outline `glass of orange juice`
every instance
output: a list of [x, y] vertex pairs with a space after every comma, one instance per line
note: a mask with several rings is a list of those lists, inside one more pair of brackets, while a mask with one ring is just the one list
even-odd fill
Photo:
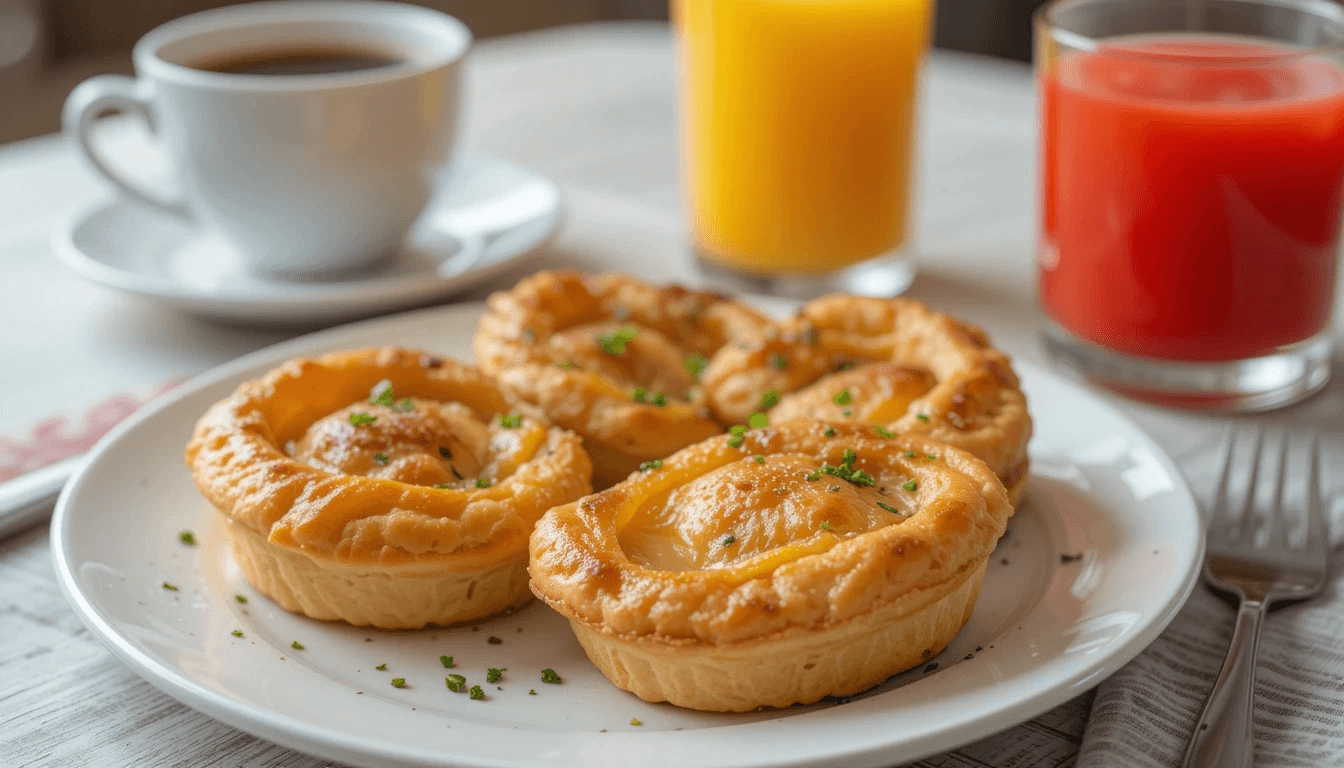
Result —
[[673, 18], [679, 32], [684, 180], [696, 255], [702, 269], [711, 276], [757, 292], [807, 297], [835, 290], [890, 296], [905, 291], [914, 277], [911, 230], [916, 96], [919, 70], [928, 41], [933, 0], [675, 0]]

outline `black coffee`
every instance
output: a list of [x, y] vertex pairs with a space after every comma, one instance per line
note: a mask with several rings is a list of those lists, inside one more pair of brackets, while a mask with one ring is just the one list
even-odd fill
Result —
[[404, 59], [393, 57], [384, 53], [345, 48], [294, 47], [282, 49], [264, 49], [226, 55], [192, 64], [193, 68], [207, 71], [232, 74], [284, 76], [343, 73], [385, 67], [402, 63]]

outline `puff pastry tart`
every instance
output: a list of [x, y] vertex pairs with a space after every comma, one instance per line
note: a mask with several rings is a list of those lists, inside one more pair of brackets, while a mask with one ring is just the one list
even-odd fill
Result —
[[723, 432], [706, 407], [705, 394], [697, 379], [701, 370], [727, 343], [760, 335], [775, 322], [752, 309], [717, 294], [674, 286], [654, 287], [619, 274], [585, 276], [570, 272], [540, 272], [520, 282], [512, 290], [491, 295], [473, 344], [480, 366], [496, 378], [509, 396], [535, 405], [554, 423], [580, 433], [595, 464], [594, 485], [601, 489], [623, 478], [647, 460], [661, 458], [685, 446]]
[[1027, 445], [1032, 429], [1026, 401], [1008, 357], [992, 346], [983, 331], [913, 300], [831, 295], [806, 303], [795, 317], [785, 322], [778, 337], [763, 337], [751, 346], [726, 349], [704, 375], [712, 409], [727, 423], [744, 423], [752, 412], [764, 408], [773, 424], [800, 418], [861, 421], [900, 434], [924, 435], [968, 451], [985, 461], [1004, 484], [1014, 505], [1021, 500], [1028, 474]]
[[916, 436], [883, 439], [865, 425], [802, 421], [711, 439], [683, 450], [614, 487], [548, 512], [531, 536], [532, 591], [567, 618], [590, 659], [614, 684], [647, 700], [712, 711], [742, 711], [765, 706], [777, 707], [859, 692], [938, 653], [971, 615], [986, 563], [1012, 512], [1003, 487], [984, 463], [965, 452]]
[[388, 628], [410, 628], [461, 621], [490, 614], [529, 600], [526, 572], [527, 541], [536, 520], [550, 508], [589, 493], [591, 464], [577, 437], [530, 416], [513, 412], [497, 387], [474, 367], [405, 348], [379, 348], [339, 352], [312, 359], [296, 359], [241, 387], [202, 416], [186, 449], [186, 460], [199, 491], [221, 512], [235, 557], [248, 581], [283, 607], [315, 618]]

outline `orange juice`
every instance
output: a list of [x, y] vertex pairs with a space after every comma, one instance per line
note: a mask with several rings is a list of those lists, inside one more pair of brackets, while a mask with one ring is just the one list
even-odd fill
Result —
[[932, 0], [678, 0], [676, 14], [680, 35], [685, 178], [696, 245], [702, 258], [742, 271], [761, 274], [823, 273], [901, 249], [909, 236], [916, 92], [919, 67], [928, 38]]

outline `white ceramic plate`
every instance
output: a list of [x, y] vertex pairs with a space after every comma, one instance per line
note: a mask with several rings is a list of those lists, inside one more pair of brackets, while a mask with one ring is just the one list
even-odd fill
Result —
[[[252, 354], [187, 383], [108, 434], [61, 496], [53, 523], [55, 570], [69, 601], [94, 634], [135, 671], [172, 696], [242, 730], [303, 751], [362, 766], [699, 766], [890, 765], [961, 745], [1030, 718], [1089, 689], [1138, 653], [1167, 625], [1195, 583], [1202, 547], [1200, 524], [1192, 498], [1173, 463], [1137, 427], [1085, 390], [1035, 366], [1020, 366], [1038, 429], [1031, 448], [1034, 473], [1023, 505], [993, 557], [973, 617], [947, 650], [933, 661], [848, 701], [741, 715], [708, 714], [649, 704], [613, 687], [588, 662], [562, 619], [540, 604], [468, 627], [389, 633], [316, 622], [288, 614], [248, 587], [229, 557], [213, 512], [194, 490], [181, 451], [199, 414], [241, 382], [290, 357], [346, 347], [396, 343], [466, 358], [481, 306], [474, 305], [431, 309], [335, 329]], [[488, 692], [481, 702], [447, 690], [439, 655], [453, 655], [459, 672]], [[498, 686], [484, 684], [487, 667], [507, 668]], [[564, 677], [561, 685], [544, 684], [539, 672], [548, 666]], [[196, 532], [198, 546], [184, 546], [177, 537], [186, 528]]]
[[469, 154], [459, 157], [436, 183], [436, 192], [393, 262], [370, 273], [323, 281], [282, 281], [247, 272], [230, 245], [184, 221], [122, 198], [105, 201], [77, 215], [54, 235], [53, 247], [60, 260], [83, 277], [106, 286], [172, 306], [191, 314], [243, 324], [318, 324], [350, 319], [417, 305], [452, 294], [498, 274], [544, 242], [554, 232], [560, 217], [560, 192], [551, 181], [526, 168], [489, 155]]

